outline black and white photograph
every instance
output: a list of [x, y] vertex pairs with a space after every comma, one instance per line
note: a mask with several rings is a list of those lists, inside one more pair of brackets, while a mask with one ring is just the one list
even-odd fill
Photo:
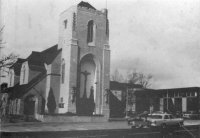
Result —
[[200, 0], [0, 0], [0, 138], [7, 138], [200, 138]]

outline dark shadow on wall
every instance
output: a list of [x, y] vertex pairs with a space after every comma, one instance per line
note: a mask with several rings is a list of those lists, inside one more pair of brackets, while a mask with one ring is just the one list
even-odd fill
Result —
[[40, 102], [42, 102], [41, 107], [41, 114], [45, 114], [45, 106], [46, 102], [45, 98], [42, 97], [42, 101]]
[[54, 114], [55, 113], [56, 105], [55, 97], [53, 92], [52, 88], [50, 88], [50, 89], [48, 97], [47, 101], [48, 100], [47, 102], [47, 106], [49, 114]]
[[88, 99], [86, 95], [83, 96], [83, 98], [79, 98], [78, 102], [77, 103], [78, 111], [77, 109], [77, 114], [81, 116], [92, 116], [95, 110], [94, 94], [94, 90], [92, 86], [90, 90], [90, 95]]
[[126, 102], [124, 100], [120, 101], [111, 91], [110, 93], [109, 100], [110, 100], [109, 104], [110, 108], [110, 118], [120, 118], [125, 116], [125, 112]]
[[24, 104], [24, 114], [27, 115], [34, 115], [35, 109], [35, 104], [34, 95], [29, 95], [31, 96], [27, 96], [25, 99]]

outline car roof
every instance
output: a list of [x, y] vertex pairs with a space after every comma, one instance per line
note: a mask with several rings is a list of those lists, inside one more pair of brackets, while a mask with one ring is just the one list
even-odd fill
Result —
[[164, 113], [154, 113], [150, 115], [159, 115], [163, 116], [164, 115], [170, 115], [172, 114]]

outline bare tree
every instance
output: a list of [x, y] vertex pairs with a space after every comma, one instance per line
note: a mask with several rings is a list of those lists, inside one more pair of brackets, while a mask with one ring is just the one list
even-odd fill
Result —
[[145, 74], [141, 72], [137, 72], [135, 68], [132, 72], [128, 72], [127, 75], [128, 84], [129, 83], [134, 84], [138, 84], [142, 85], [143, 88], [149, 88], [151, 85], [151, 81], [153, 77], [151, 74]]
[[152, 78], [154, 77], [150, 74], [144, 75], [146, 74], [140, 73], [139, 72], [138, 79], [138, 84], [142, 85], [144, 89], [145, 88], [149, 88], [151, 86], [151, 82], [150, 84]]
[[125, 82], [133, 84], [138, 84], [142, 85], [143, 88], [149, 88], [151, 85], [151, 81], [153, 77], [151, 74], [146, 74], [141, 72], [137, 72], [137, 70], [135, 69], [131, 70], [133, 71], [128, 71], [126, 77], [125, 75], [125, 80], [124, 77], [118, 70], [119, 69], [115, 69], [115, 70], [111, 76], [111, 80], [114, 81], [121, 82]]
[[124, 82], [124, 78], [122, 74], [117, 70], [119, 69], [115, 69], [114, 73], [111, 75], [111, 80], [114, 81], [120, 82]]
[[139, 77], [138, 79], [138, 74], [135, 68], [133, 71], [131, 71], [127, 72], [127, 82], [133, 84], [137, 84]]
[[11, 66], [11, 65], [15, 63], [17, 58], [18, 58], [18, 55], [17, 55], [13, 53], [10, 54], [5, 56], [3, 56], [0, 60], [0, 68], [5, 67]]

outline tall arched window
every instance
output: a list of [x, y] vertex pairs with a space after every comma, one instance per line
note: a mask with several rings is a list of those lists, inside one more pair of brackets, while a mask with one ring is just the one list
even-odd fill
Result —
[[75, 31], [76, 27], [76, 13], [73, 13], [73, 31]]
[[94, 36], [94, 24], [93, 20], [90, 20], [88, 23], [88, 30], [87, 34], [88, 32], [87, 37], [87, 41], [88, 43], [93, 42]]
[[10, 71], [10, 86], [11, 88], [13, 86], [13, 82], [12, 84], [13, 80], [13, 73], [14, 72]]
[[27, 67], [23, 66], [23, 85], [25, 82], [26, 70], [26, 68]]
[[62, 78], [62, 83], [64, 83], [65, 79], [65, 61], [66, 60], [62, 59], [62, 73], [61, 80]]

